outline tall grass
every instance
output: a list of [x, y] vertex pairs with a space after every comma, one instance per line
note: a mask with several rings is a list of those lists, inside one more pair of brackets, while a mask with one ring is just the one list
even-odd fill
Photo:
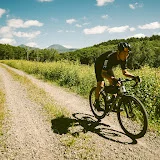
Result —
[[[0, 79], [0, 136], [2, 135], [3, 135], [3, 123], [5, 116], [5, 107], [4, 109], [5, 105], [5, 95], [4, 91], [2, 86], [1, 88], [1, 82], [2, 84], [1, 80], [1, 76]], [[0, 138], [0, 145], [3, 145], [3, 140], [1, 140], [1, 137]]]
[[[97, 84], [96, 83], [96, 82], [94, 70], [94, 66], [87, 66], [81, 65], [77, 63], [67, 62], [60, 62], [62, 61], [49, 63], [32, 62], [26, 61], [7, 60], [5, 61], [0, 61], [10, 66], [24, 71], [30, 74], [33, 74], [50, 81], [58, 83], [60, 86], [64, 86], [69, 88], [82, 95], [86, 97], [88, 97], [90, 89]], [[139, 86], [134, 89], [134, 90], [129, 87], [130, 84], [127, 85], [127, 87], [130, 91], [130, 93], [135, 95], [136, 96], [141, 100], [145, 107], [149, 115], [150, 124], [152, 124], [160, 126], [160, 119], [159, 121], [160, 113], [160, 70], [158, 69], [150, 68], [146, 66], [142, 68], [142, 69], [134, 71], [129, 71], [131, 72], [135, 75], [139, 75], [141, 77], [142, 81]], [[123, 77], [120, 69], [115, 69], [115, 75], [118, 77]]]
[[46, 63], [36, 62], [22, 61], [11, 60], [7, 61], [0, 61], [10, 66], [24, 71], [30, 74], [34, 74], [43, 79], [58, 83], [60, 86], [64, 86], [69, 88], [80, 94], [84, 96], [88, 94], [91, 87], [94, 86], [96, 81], [95, 78], [94, 74], [93, 69], [92, 67], [79, 65], [78, 63], [66, 62], [60, 62]]
[[4, 108], [5, 96], [3, 91], [1, 89], [0, 92], [0, 136], [2, 133], [2, 126], [4, 118]]

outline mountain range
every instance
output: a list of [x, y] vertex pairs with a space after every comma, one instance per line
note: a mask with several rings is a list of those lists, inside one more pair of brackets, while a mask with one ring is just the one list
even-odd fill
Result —
[[[67, 48], [61, 45], [57, 44], [54, 44], [50, 46], [45, 49], [54, 49], [58, 51], [60, 53], [71, 52], [77, 50], [76, 48]], [[19, 45], [19, 47], [21, 47], [29, 49], [34, 49], [32, 50], [37, 49], [39, 48], [31, 47], [27, 46], [23, 44]]]
[[57, 44], [54, 44], [50, 46], [46, 49], [52, 49], [52, 48], [56, 50], [61, 53], [74, 51], [78, 49], [74, 48], [67, 48], [61, 45]]

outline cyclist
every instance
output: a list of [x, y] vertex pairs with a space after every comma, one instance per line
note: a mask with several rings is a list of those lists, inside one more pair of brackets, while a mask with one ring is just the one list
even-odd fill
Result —
[[[120, 65], [120, 66], [122, 70], [122, 74], [127, 77], [134, 79], [137, 82], [141, 81], [140, 80], [138, 76], [135, 76], [127, 71], [127, 59], [131, 50], [130, 44], [125, 42], [120, 42], [118, 45], [118, 50], [115, 52], [109, 51], [101, 55], [96, 59], [95, 64], [95, 71], [97, 82], [97, 87], [95, 93], [95, 106], [98, 111], [99, 111], [103, 110], [100, 108], [99, 101], [99, 96], [101, 88], [104, 87], [104, 78], [108, 80], [110, 85], [116, 86], [114, 85], [120, 85], [118, 81], [119, 80], [115, 78], [112, 68], [118, 65]], [[115, 96], [114, 94], [111, 99], [111, 102]]]

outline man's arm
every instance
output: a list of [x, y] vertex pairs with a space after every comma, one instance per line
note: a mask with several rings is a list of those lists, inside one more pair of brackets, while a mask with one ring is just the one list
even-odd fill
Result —
[[122, 70], [123, 75], [125, 75], [127, 77], [132, 78], [135, 82], [139, 83], [137, 82], [141, 82], [141, 80], [139, 76], [134, 76], [134, 75], [130, 73], [125, 69], [126, 70]]
[[126, 70], [122, 70], [123, 75], [130, 78], [134, 79], [136, 77], [134, 75], [130, 73], [125, 69]]

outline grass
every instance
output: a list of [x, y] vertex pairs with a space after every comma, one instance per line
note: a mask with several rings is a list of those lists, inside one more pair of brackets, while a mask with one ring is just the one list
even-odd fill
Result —
[[[52, 82], [56, 82], [59, 85], [68, 88], [73, 91], [85, 97], [87, 99], [91, 88], [96, 85], [96, 83], [94, 71], [94, 66], [89, 66], [81, 65], [77, 63], [67, 62], [58, 62], [46, 63], [34, 62], [19, 60], [20, 61], [15, 60], [11, 60], [7, 61], [0, 61], [10, 66], [24, 71], [30, 74], [33, 74], [43, 79], [48, 80]], [[156, 130], [160, 131], [160, 124], [159, 120], [160, 116], [160, 69], [151, 68], [147, 66], [146, 66], [138, 70], [132, 71], [130, 71], [130, 72], [141, 77], [142, 81], [139, 86], [138, 86], [134, 89], [130, 88], [133, 82], [126, 84], [127, 89], [129, 93], [134, 95], [140, 99], [144, 105], [145, 109], [146, 109], [149, 116], [149, 125], [152, 129], [150, 130]], [[120, 69], [116, 68], [115, 73], [116, 77], [123, 77]]]
[[88, 96], [87, 95], [89, 92], [90, 88], [96, 84], [93, 68], [85, 66], [81, 66], [77, 63], [67, 62], [45, 63], [36, 62], [20, 61], [11, 60], [7, 61], [0, 61], [10, 66], [24, 71], [30, 74], [33, 74], [37, 76], [42, 79], [48, 80], [52, 82], [56, 82], [58, 85], [63, 86], [70, 89], [75, 92], [84, 96]]
[[4, 128], [3, 123], [5, 116], [5, 102], [6, 98], [5, 100], [5, 94], [3, 88], [1, 86], [2, 81], [1, 83], [1, 76], [0, 78], [0, 146], [4, 147], [5, 145], [4, 141], [3, 140], [2, 138], [1, 140], [1, 135], [2, 137], [4, 133], [3, 132], [3, 126]]
[[4, 107], [5, 99], [5, 95], [3, 91], [1, 89], [0, 91], [0, 135], [2, 135], [3, 134], [2, 129], [3, 122], [5, 114], [4, 116]]

